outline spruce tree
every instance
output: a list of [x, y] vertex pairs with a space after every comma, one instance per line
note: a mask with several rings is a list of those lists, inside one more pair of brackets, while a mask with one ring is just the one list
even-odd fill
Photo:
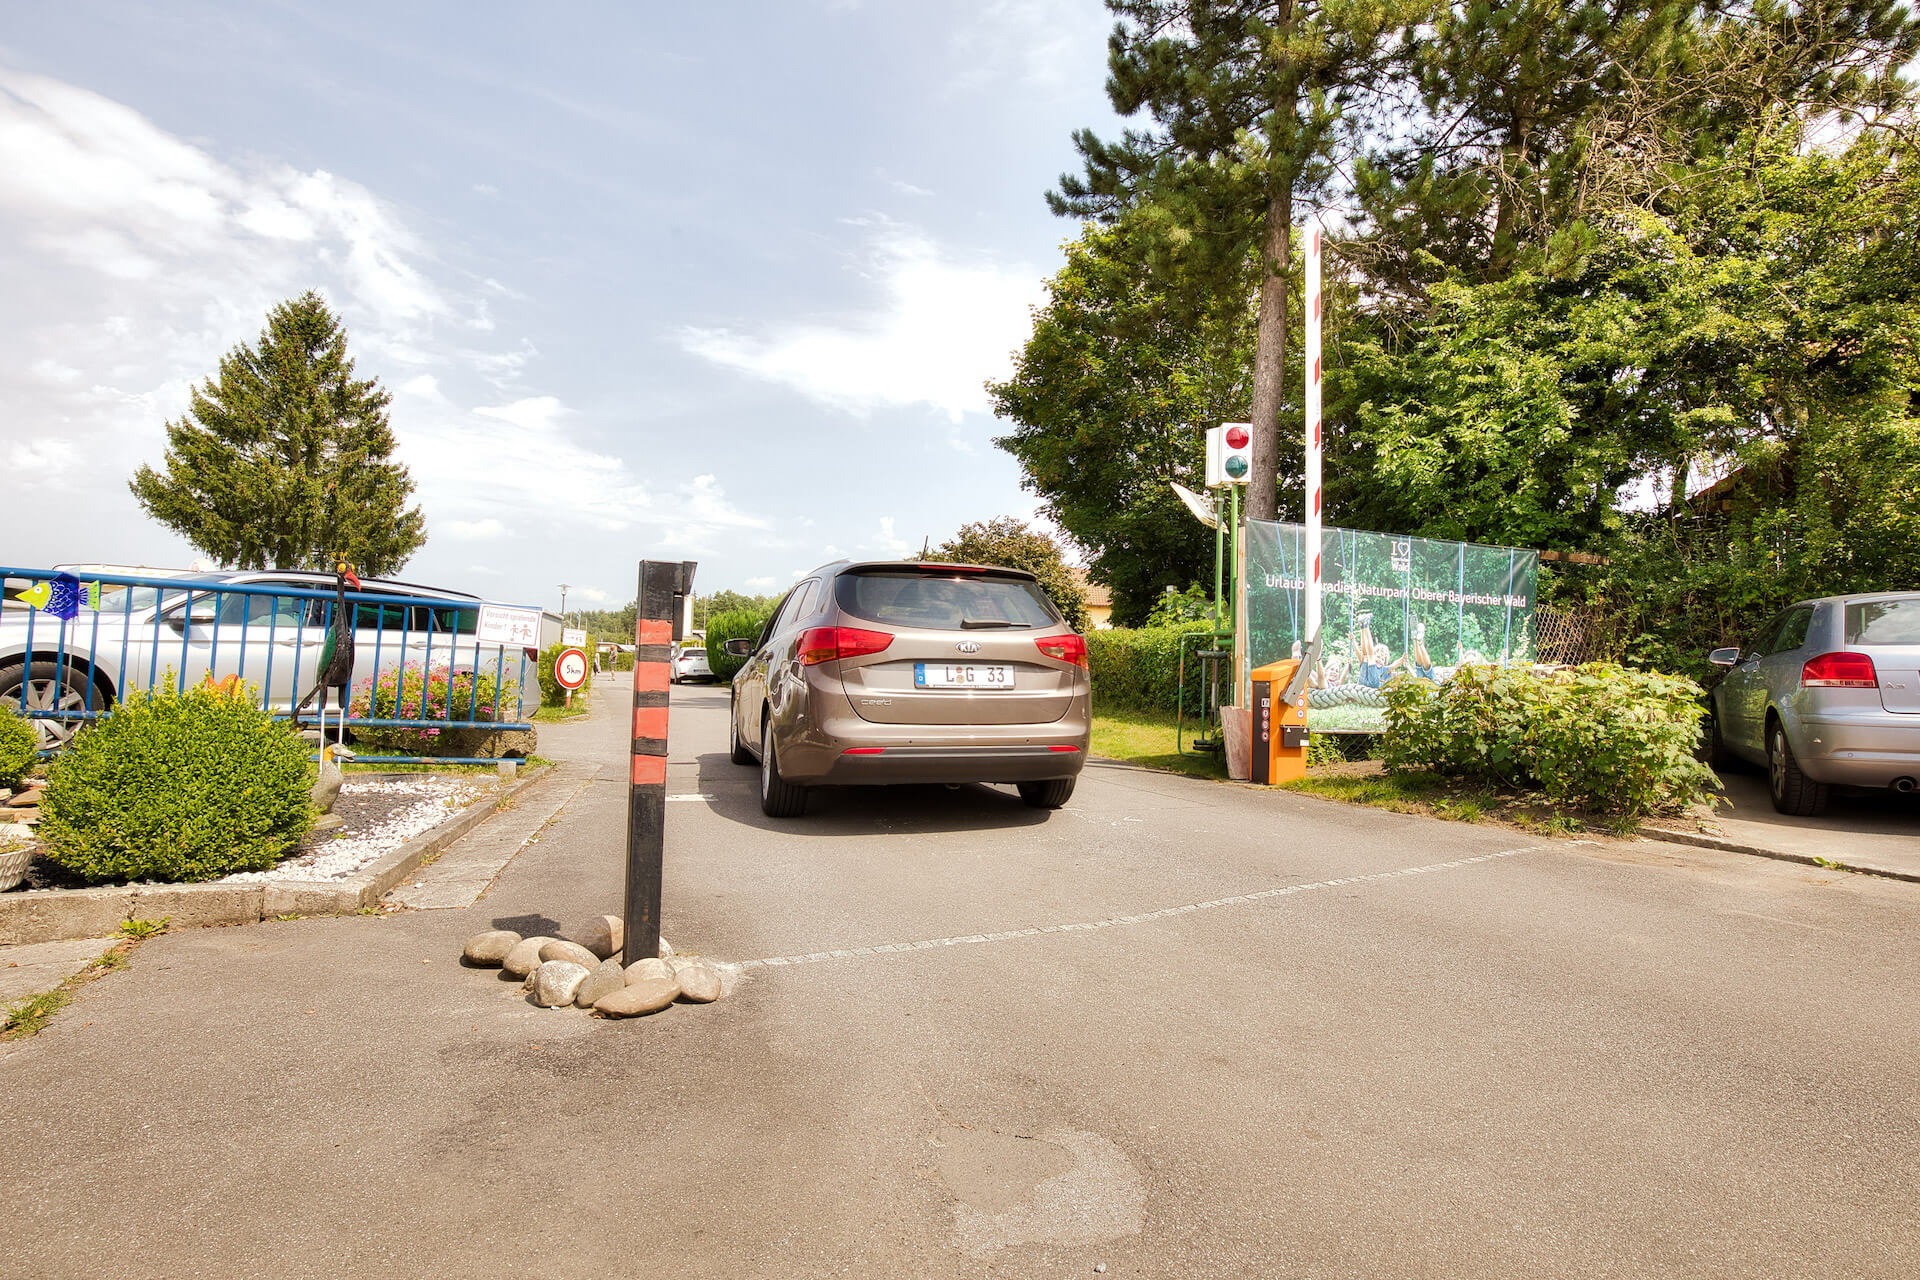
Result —
[[220, 361], [219, 373], [194, 391], [188, 415], [168, 424], [164, 472], [142, 465], [129, 484], [145, 511], [224, 565], [241, 568], [326, 569], [342, 554], [368, 576], [395, 573], [426, 540], [421, 509], [406, 506], [414, 486], [406, 468], [390, 458], [396, 443], [385, 412], [392, 397], [373, 380], [355, 380], [344, 329], [318, 293], [311, 291], [275, 306], [256, 345], [238, 345]]

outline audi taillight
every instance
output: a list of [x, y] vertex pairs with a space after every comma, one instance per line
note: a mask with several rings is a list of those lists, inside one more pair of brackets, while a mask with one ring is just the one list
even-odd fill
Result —
[[1870, 655], [1854, 652], [1832, 652], [1814, 657], [1804, 664], [1801, 679], [1802, 687], [1827, 687], [1873, 689], [1878, 688], [1877, 673]]
[[1077, 634], [1069, 633], [1036, 639], [1035, 643], [1042, 654], [1050, 658], [1071, 663], [1085, 669], [1088, 664], [1086, 643], [1083, 637]]
[[804, 631], [797, 642], [796, 657], [801, 665], [809, 666], [835, 660], [865, 656], [881, 652], [889, 647], [894, 637], [889, 633], [846, 627], [816, 627]]

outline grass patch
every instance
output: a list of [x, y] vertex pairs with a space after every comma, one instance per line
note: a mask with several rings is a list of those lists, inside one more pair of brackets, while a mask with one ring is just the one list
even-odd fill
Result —
[[587, 717], [591, 712], [591, 702], [583, 689], [576, 692], [570, 706], [542, 706], [530, 717], [533, 723], [559, 723], [572, 721]]
[[132, 954], [146, 935], [128, 938], [114, 945], [56, 988], [21, 1000], [6, 1008], [0, 1019], [0, 1042], [22, 1039], [36, 1034], [47, 1026], [54, 1017], [69, 1005], [80, 988], [109, 973], [122, 971], [130, 967]]
[[48, 1024], [54, 1015], [66, 1007], [72, 998], [72, 992], [62, 987], [21, 1000], [7, 1010], [4, 1024], [0, 1024], [0, 1040], [11, 1040], [34, 1035]]
[[1226, 778], [1225, 758], [1219, 753], [1198, 754], [1190, 750], [1193, 738], [1204, 730], [1201, 722], [1189, 719], [1185, 726], [1184, 740], [1190, 751], [1182, 753], [1177, 746], [1178, 729], [1175, 716], [1162, 713], [1130, 711], [1096, 711], [1092, 728], [1091, 753], [1145, 767], [1209, 778]]
[[1311, 772], [1306, 778], [1283, 784], [1284, 789], [1352, 804], [1464, 822], [1498, 822], [1547, 836], [1569, 836], [1597, 828], [1621, 835], [1631, 834], [1635, 824], [1556, 808], [1535, 794], [1507, 794], [1486, 786], [1423, 770], [1389, 771], [1357, 764]]

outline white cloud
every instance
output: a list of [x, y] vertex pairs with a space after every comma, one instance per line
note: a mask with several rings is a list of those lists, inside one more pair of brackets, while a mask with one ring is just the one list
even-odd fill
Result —
[[962, 261], [920, 233], [890, 222], [856, 224], [870, 229], [871, 239], [862, 272], [876, 283], [882, 296], [875, 310], [825, 323], [787, 323], [761, 335], [713, 328], [683, 330], [680, 340], [686, 349], [716, 363], [778, 382], [822, 403], [859, 415], [888, 407], [928, 404], [954, 420], [990, 409], [983, 383], [1009, 373], [1013, 353], [1030, 332], [1030, 309], [1043, 299], [1044, 281], [1039, 269], [980, 260]]
[[512, 538], [533, 531], [543, 539], [645, 526], [684, 541], [766, 525], [732, 506], [715, 475], [639, 479], [621, 457], [585, 442], [589, 430], [558, 396], [526, 386], [540, 353], [525, 335], [495, 336], [499, 309], [524, 300], [509, 284], [443, 269], [393, 205], [343, 176], [264, 162], [230, 162], [168, 133], [125, 105], [56, 80], [0, 69], [0, 335], [0, 463], [25, 484], [9, 487], [6, 512], [23, 529], [61, 532], [15, 543], [18, 554], [51, 562], [79, 542], [121, 559], [127, 546], [171, 540], [140, 516], [124, 485], [134, 462], [160, 462], [164, 421], [183, 412], [193, 388], [237, 342], [252, 341], [275, 302], [318, 287], [346, 323], [361, 371], [393, 386], [397, 455], [412, 471], [432, 535], [512, 549]]
[[1106, 38], [1111, 26], [1110, 16], [1102, 7], [1079, 0], [987, 0], [972, 6], [970, 21], [956, 30], [953, 50], [958, 71], [948, 87], [950, 93], [979, 92], [1008, 79], [1027, 89], [1055, 96], [1079, 92], [1085, 85], [1098, 83], [1105, 77]]
[[771, 576], [757, 576], [746, 579], [745, 586], [750, 590], [760, 591], [770, 589], [776, 585], [777, 579]]

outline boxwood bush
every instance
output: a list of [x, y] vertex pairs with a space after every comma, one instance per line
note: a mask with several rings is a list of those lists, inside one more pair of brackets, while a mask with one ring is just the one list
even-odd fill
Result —
[[150, 694], [133, 692], [94, 726], [80, 732], [50, 767], [40, 829], [48, 858], [90, 883], [147, 880], [175, 882], [212, 879], [233, 872], [265, 869], [293, 850], [311, 825], [309, 748], [286, 722], [278, 722], [251, 702], [202, 685], [176, 693], [169, 684]]
[[[1211, 619], [1154, 627], [1093, 630], [1085, 633], [1095, 706], [1103, 709], [1175, 713], [1179, 705], [1181, 636], [1212, 630]], [[1206, 646], [1201, 642], [1188, 642], [1185, 706], [1189, 714], [1197, 713], [1201, 705], [1201, 669], [1193, 654]]]
[[1718, 784], [1713, 772], [1695, 758], [1703, 711], [1701, 687], [1684, 677], [1598, 663], [1546, 673], [1523, 667], [1465, 666], [1443, 685], [1401, 678], [1387, 685], [1383, 758], [1389, 768], [1421, 767], [1511, 789], [1539, 790], [1552, 803], [1624, 818], [1677, 809], [1706, 797]]
[[11, 788], [17, 785], [36, 761], [38, 752], [37, 736], [30, 722], [10, 707], [0, 703], [0, 788]]
[[747, 660], [724, 652], [725, 641], [734, 638], [757, 639], [771, 613], [769, 607], [762, 609], [742, 609], [717, 613], [708, 619], [706, 629], [706, 645], [708, 665], [717, 682], [728, 683]]

